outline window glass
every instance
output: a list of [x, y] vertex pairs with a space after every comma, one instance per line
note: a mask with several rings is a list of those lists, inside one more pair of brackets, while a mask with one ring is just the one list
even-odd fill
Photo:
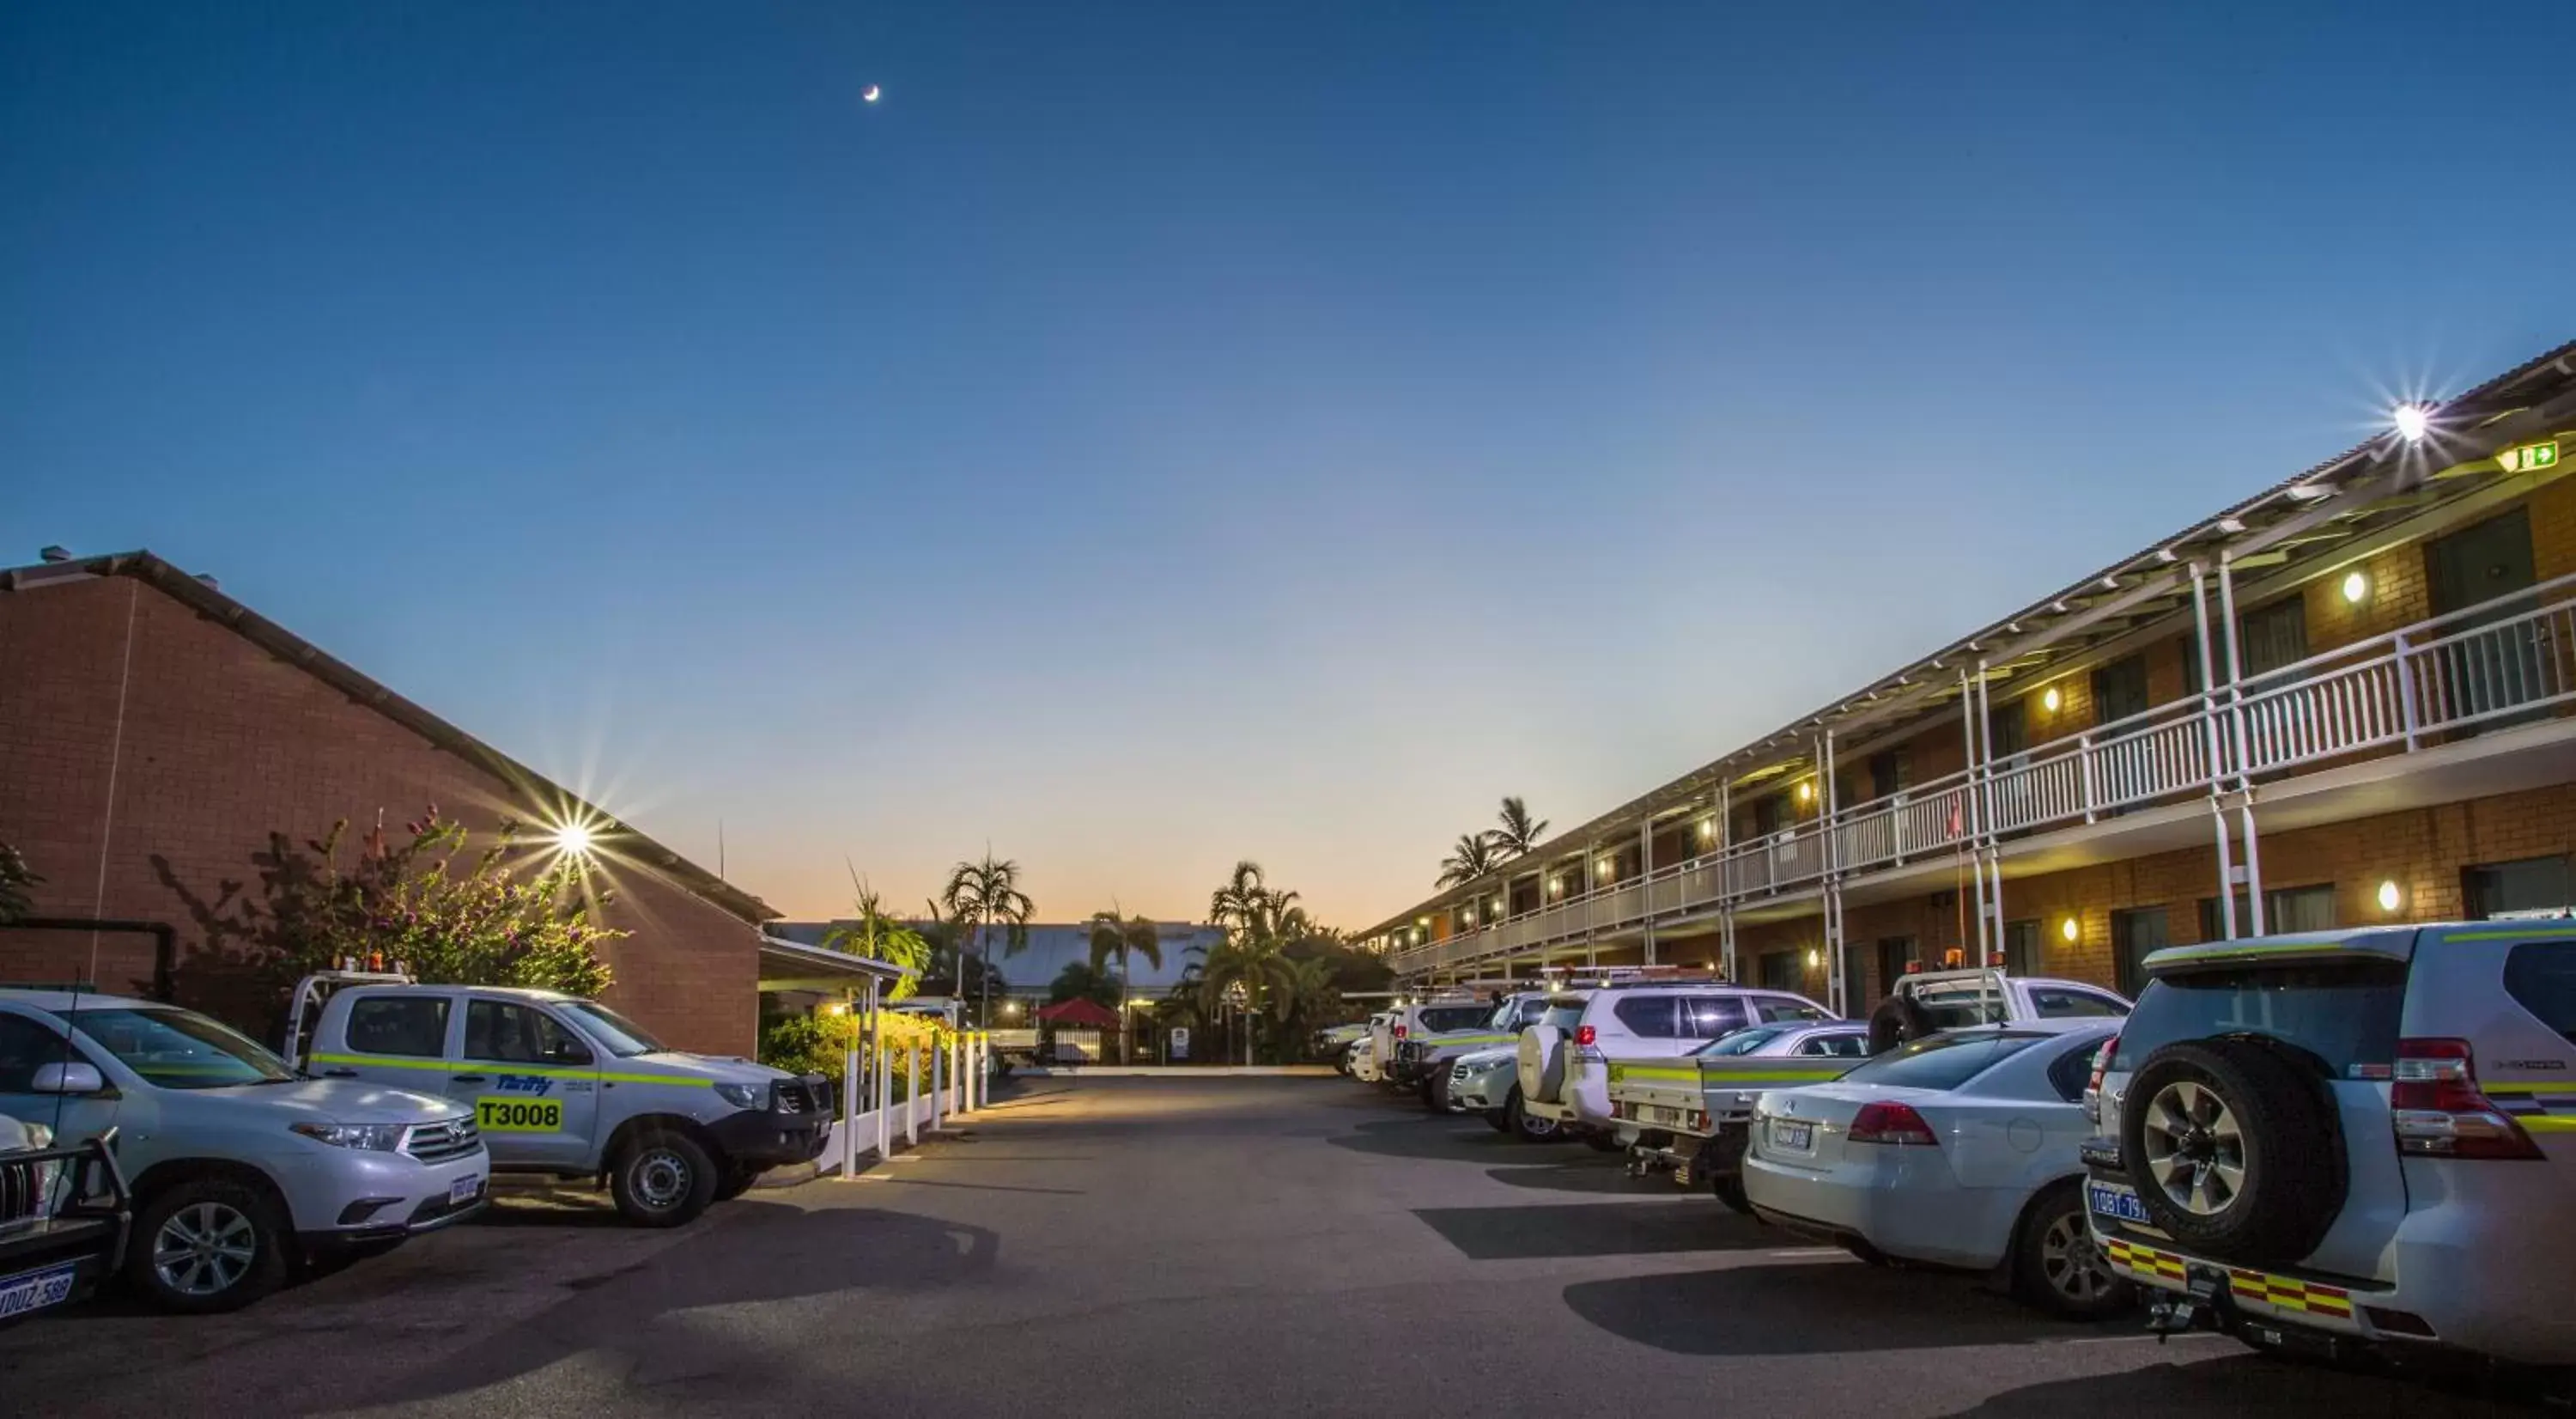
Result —
[[2167, 933], [2167, 912], [2163, 906], [2113, 911], [2110, 917], [2117, 981], [2121, 992], [2134, 998], [2143, 989], [2146, 979], [2142, 962], [2147, 955], [2169, 944]]
[[1571, 1031], [1580, 1025], [1588, 999], [1583, 997], [1558, 997], [1550, 1002], [1539, 1022], [1564, 1030]]
[[444, 1054], [451, 1000], [446, 996], [380, 995], [363, 997], [352, 1003], [347, 1026], [347, 1045], [356, 1052], [391, 1056], [437, 1058]]
[[0, 1013], [0, 1094], [23, 1094], [33, 1092], [33, 1074], [44, 1065], [86, 1061], [70, 1046], [64, 1036], [37, 1021], [10, 1013]]
[[2056, 987], [2035, 987], [2028, 990], [2035, 1014], [2040, 1018], [2117, 1017], [2129, 1012], [2114, 998], [2090, 992]]
[[2533, 942], [2515, 946], [2508, 956], [2504, 976], [2505, 989], [2524, 1008], [2571, 1042], [2576, 1042], [2576, 942]]
[[1673, 998], [1668, 996], [1629, 996], [1615, 1000], [1613, 1012], [1615, 1018], [1631, 1033], [1642, 1038], [1665, 1039], [1677, 1037]]
[[1784, 1025], [1766, 1025], [1746, 1028], [1702, 1046], [1693, 1052], [1698, 1056], [1706, 1058], [1739, 1056], [1751, 1053], [1786, 1032], [1791, 1027]]
[[2009, 973], [2019, 976], [2039, 974], [2041, 961], [2040, 941], [2042, 924], [2034, 918], [2007, 923], [2004, 934], [2005, 966]]
[[2066, 1102], [2079, 1102], [2090, 1080], [2092, 1063], [2103, 1042], [2095, 1039], [2068, 1050], [2050, 1064], [2048, 1071], [2049, 1083]]
[[1801, 999], [1779, 996], [1762, 996], [1753, 998], [1751, 1003], [1755, 1017], [1764, 1022], [1797, 1022], [1820, 1021], [1833, 1018], [1829, 1013]]
[[1758, 957], [1758, 979], [1764, 987], [1774, 989], [1794, 989], [1799, 983], [1799, 970], [1795, 952], [1781, 951], [1764, 953]]
[[2299, 593], [2285, 599], [2244, 613], [2240, 618], [2242, 670], [2250, 678], [2304, 660], [2308, 654], [2304, 598]]
[[1748, 1021], [1747, 1009], [1740, 1000], [1725, 996], [1695, 996], [1678, 997], [1680, 1033], [1682, 1037], [1700, 1039], [1716, 1038], [1743, 1027]]
[[1844, 1077], [1847, 1082], [1942, 1090], [1953, 1089], [2047, 1036], [1999, 1032], [1937, 1035], [1915, 1041], [1867, 1061]]
[[1543, 1018], [1550, 1007], [1551, 1001], [1545, 997], [1532, 997], [1519, 1002], [1514, 1019], [1510, 1020], [1507, 1027], [1516, 1029], [1520, 1026], [1536, 1022]]
[[1815, 1036], [1801, 1042], [1796, 1053], [1803, 1056], [1866, 1057], [1868, 1052], [1868, 1040], [1865, 1034], [1839, 1032]]
[[211, 1019], [188, 1011], [162, 1008], [104, 1007], [79, 1011], [71, 1017], [81, 1031], [149, 1083], [170, 1089], [194, 1089], [289, 1081], [298, 1077], [282, 1060], [247, 1037]]
[[1983, 1024], [2003, 1023], [2009, 1007], [1999, 985], [1990, 987], [1980, 980], [1917, 988], [1912, 994], [1938, 1029], [1957, 1029]]
[[475, 999], [467, 1005], [465, 1058], [476, 1060], [537, 1064], [581, 1064], [590, 1062], [590, 1051], [569, 1030], [535, 1006], [518, 1002]]
[[1421, 1031], [1432, 1033], [1446, 1033], [1473, 1029], [1485, 1022], [1491, 1013], [1491, 1007], [1478, 1005], [1425, 1007], [1417, 1013], [1417, 1024]]
[[2115, 1067], [2126, 1073], [2167, 1043], [2234, 1034], [2257, 1034], [2283, 1041], [2310, 1057], [2329, 1077], [2349, 1078], [2354, 1064], [2393, 1062], [2406, 969], [2401, 962], [2370, 961], [2247, 966], [2171, 973], [2155, 980], [2141, 996], [2121, 1034]]
[[2473, 866], [2463, 872], [2466, 901], [2470, 917], [2485, 920], [2506, 912], [2561, 912], [2576, 904], [2576, 890], [2572, 890], [2568, 859], [2560, 855]]
[[[2268, 934], [2331, 930], [2338, 925], [2335, 890], [2332, 883], [2266, 891], [2264, 931]], [[2218, 898], [2204, 898], [2198, 903], [2202, 941], [2226, 940], [2224, 919]], [[2253, 936], [2249, 894], [2241, 890], [2234, 894], [2239, 936]]]

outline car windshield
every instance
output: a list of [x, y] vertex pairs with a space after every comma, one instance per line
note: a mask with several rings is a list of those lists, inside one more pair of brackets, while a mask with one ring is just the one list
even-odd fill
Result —
[[1693, 1053], [1703, 1057], [1738, 1056], [1752, 1053], [1764, 1044], [1786, 1032], [1788, 1026], [1755, 1026], [1735, 1033], [1702, 1046]]
[[1845, 1083], [1941, 1090], [1957, 1088], [1992, 1066], [2049, 1036], [2036, 1033], [1982, 1033], [1937, 1035], [1915, 1041], [1873, 1058], [1843, 1076]]
[[104, 1007], [79, 1010], [68, 1018], [83, 1033], [150, 1084], [169, 1089], [199, 1089], [290, 1081], [299, 1076], [282, 1059], [242, 1034], [210, 1018], [184, 1010], [161, 1008]]
[[1474, 1028], [1485, 1020], [1491, 1012], [1488, 1007], [1480, 1005], [1424, 1007], [1418, 1012], [1417, 1021], [1421, 1030], [1427, 1033], [1450, 1033]]
[[631, 1057], [668, 1048], [641, 1027], [593, 1000], [559, 1001], [558, 1007], [578, 1018], [601, 1045], [617, 1057]]

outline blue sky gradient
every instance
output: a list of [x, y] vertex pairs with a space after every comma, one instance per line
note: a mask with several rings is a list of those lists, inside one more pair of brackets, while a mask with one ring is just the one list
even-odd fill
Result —
[[712, 863], [722, 819], [730, 875], [796, 915], [844, 907], [843, 854], [901, 901], [991, 842], [1055, 919], [1108, 906], [1192, 918], [1236, 856], [1254, 856], [1339, 923], [1363, 926], [1421, 896], [1449, 842], [1512, 791], [1567, 826], [2369, 432], [2392, 396], [2453, 390], [2576, 333], [2548, 56], [2576, 40], [2567, 6], [1075, 4], [14, 6], [0, 16], [0, 564], [50, 544], [165, 553], [413, 697]]

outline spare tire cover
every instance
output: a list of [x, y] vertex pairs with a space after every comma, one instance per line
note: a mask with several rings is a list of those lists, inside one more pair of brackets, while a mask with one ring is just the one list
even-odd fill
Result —
[[1901, 1043], [1923, 1038], [1937, 1032], [1937, 1026], [1927, 1010], [1913, 997], [1901, 993], [1890, 995], [1877, 1006], [1869, 1018], [1869, 1048], [1873, 1055], [1887, 1052]]
[[1565, 1067], [1565, 1033], [1559, 1026], [1535, 1024], [1523, 1029], [1518, 1042], [1517, 1071], [1524, 1098], [1540, 1102], [1557, 1103], [1564, 1083]]
[[2119, 1120], [2123, 1167], [2154, 1224], [2184, 1246], [2222, 1260], [2293, 1265], [2315, 1251], [2347, 1201], [2348, 1173], [2337, 1108], [2326, 1083], [2283, 1051], [2259, 1040], [2215, 1038], [2169, 1044], [2151, 1054], [2130, 1077]]

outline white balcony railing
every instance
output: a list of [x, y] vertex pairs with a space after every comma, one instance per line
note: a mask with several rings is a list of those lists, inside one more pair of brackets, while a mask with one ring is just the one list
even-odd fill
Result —
[[1723, 907], [1794, 896], [1819, 886], [1829, 871], [1845, 879], [1965, 851], [1976, 834], [1997, 841], [2087, 824], [2139, 807], [2211, 794], [2225, 781], [2270, 779], [2357, 756], [2411, 752], [2467, 734], [2549, 715], [2576, 702], [2576, 576], [2570, 576], [2360, 642], [1872, 801], [1498, 922], [1389, 955], [1390, 964], [1409, 974]]

